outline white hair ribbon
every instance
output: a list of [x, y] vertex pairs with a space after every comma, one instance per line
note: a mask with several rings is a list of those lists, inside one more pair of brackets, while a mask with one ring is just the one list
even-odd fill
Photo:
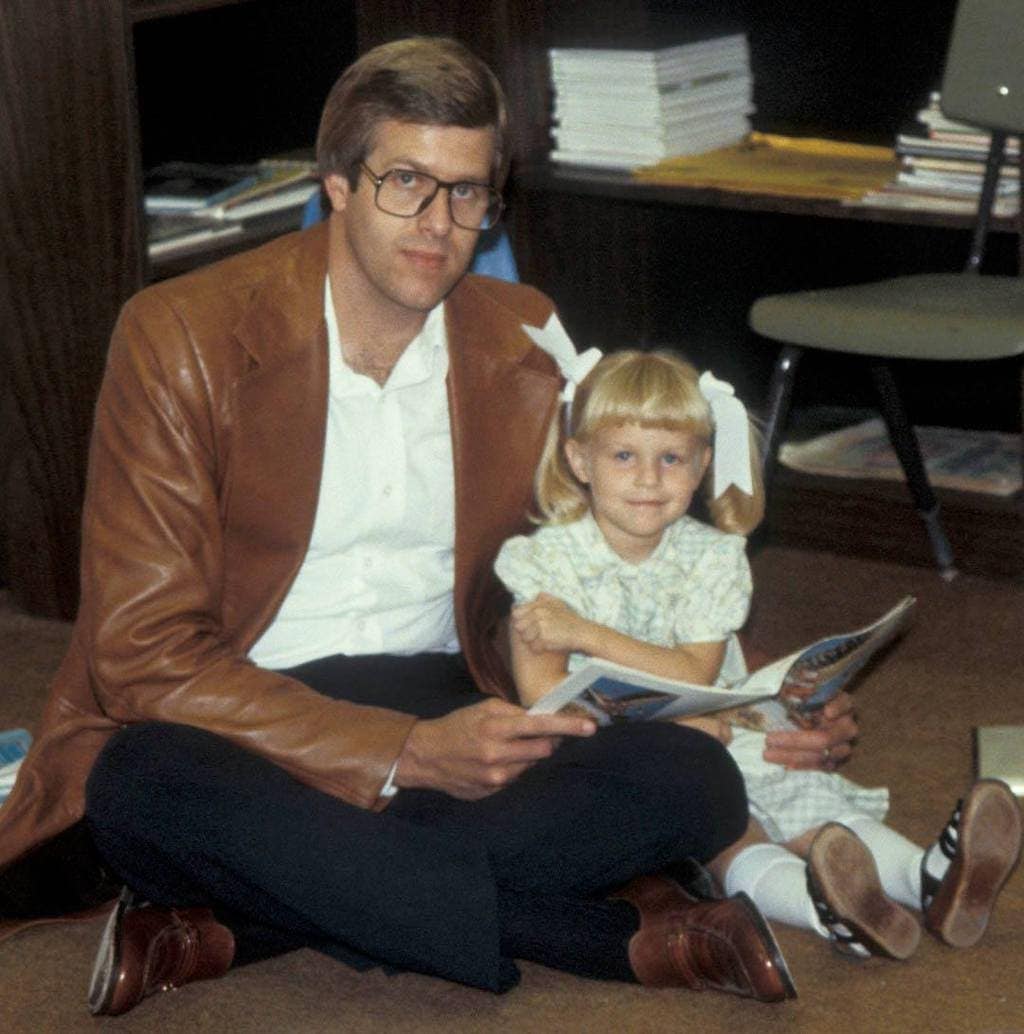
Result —
[[587, 375], [602, 357], [602, 353], [596, 348], [591, 348], [579, 354], [554, 312], [543, 328], [537, 328], [523, 323], [523, 329], [534, 342], [554, 359], [566, 383], [561, 394], [561, 400], [571, 405], [576, 387]]
[[700, 375], [698, 383], [699, 390], [709, 405], [714, 423], [715, 435], [713, 454], [713, 496], [718, 499], [732, 484], [749, 496], [753, 493], [748, 415], [742, 401], [735, 396], [733, 386], [714, 377], [709, 370]]

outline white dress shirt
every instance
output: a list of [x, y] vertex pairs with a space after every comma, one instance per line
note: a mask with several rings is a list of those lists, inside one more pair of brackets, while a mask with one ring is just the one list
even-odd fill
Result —
[[320, 491], [311, 540], [300, 570], [273, 621], [250, 651], [250, 659], [264, 667], [278, 670], [334, 654], [453, 652], [459, 650], [453, 612], [454, 557], [454, 477], [446, 380], [448, 361], [443, 304], [431, 310], [419, 335], [407, 346], [383, 387], [345, 364], [328, 280], [324, 302], [328, 333], [329, 373], [327, 425]]

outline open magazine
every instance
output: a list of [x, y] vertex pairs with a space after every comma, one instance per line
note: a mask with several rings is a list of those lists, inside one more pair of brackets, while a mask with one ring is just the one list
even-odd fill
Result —
[[728, 711], [727, 718], [737, 724], [765, 730], [791, 726], [812, 727], [821, 708], [852, 680], [873, 655], [897, 637], [908, 625], [917, 600], [909, 595], [871, 625], [852, 632], [829, 636], [752, 672], [726, 687], [709, 687], [660, 677], [594, 658], [568, 676], [530, 708], [530, 714], [552, 713], [569, 709], [585, 713], [605, 725], [620, 721], [650, 720]]

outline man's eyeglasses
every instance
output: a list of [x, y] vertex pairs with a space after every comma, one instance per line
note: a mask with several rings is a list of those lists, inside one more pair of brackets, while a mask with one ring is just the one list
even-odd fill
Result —
[[426, 173], [405, 169], [392, 169], [379, 176], [363, 163], [359, 163], [375, 186], [375, 203], [380, 210], [388, 214], [404, 218], [416, 217], [427, 209], [441, 188], [447, 190], [449, 214], [456, 225], [469, 230], [487, 230], [499, 221], [504, 205], [501, 195], [488, 185], [470, 181], [446, 182]]

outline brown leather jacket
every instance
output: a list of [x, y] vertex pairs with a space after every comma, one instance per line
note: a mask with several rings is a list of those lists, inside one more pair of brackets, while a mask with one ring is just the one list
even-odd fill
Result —
[[[35, 742], [0, 819], [0, 919], [4, 878], [43, 844], [77, 824], [83, 813], [84, 779], [111, 732], [130, 722], [160, 720], [201, 726], [273, 761], [303, 782], [367, 809], [384, 805], [378, 793], [415, 720], [398, 712], [334, 701], [247, 660], [247, 653], [278, 608], [304, 557], [316, 507], [327, 403], [327, 337], [322, 308], [327, 256], [326, 227], [322, 225], [180, 278], [149, 287], [127, 303], [115, 328], [95, 418], [84, 514], [81, 603], [70, 649], [56, 676]], [[502, 540], [522, 530], [535, 468], [560, 385], [555, 365], [522, 331], [522, 322], [543, 326], [552, 310], [550, 300], [531, 288], [467, 275], [444, 303], [450, 355], [448, 383], [454, 454], [456, 514], [455, 606], [458, 632], [471, 670], [482, 689], [507, 696], [511, 685], [494, 636], [506, 599], [490, 568]]]

